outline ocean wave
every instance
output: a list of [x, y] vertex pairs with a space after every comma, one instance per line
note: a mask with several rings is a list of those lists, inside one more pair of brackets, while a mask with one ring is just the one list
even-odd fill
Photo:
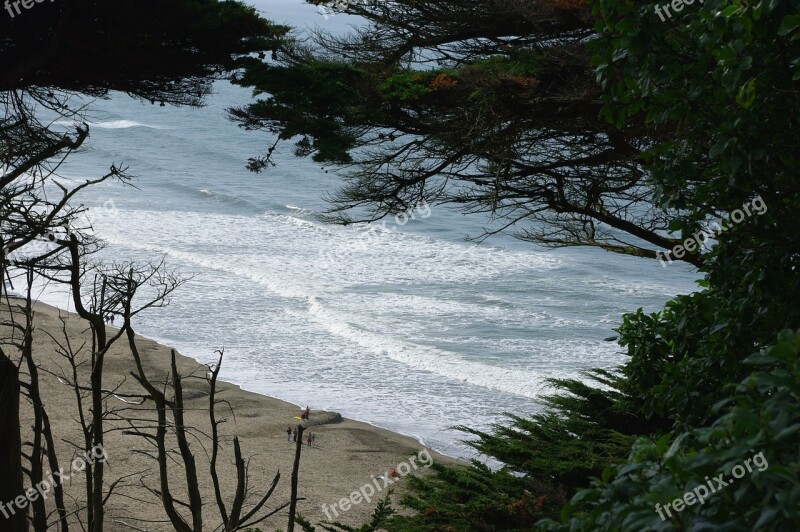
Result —
[[456, 353], [428, 346], [417, 345], [382, 334], [377, 333], [347, 322], [344, 316], [324, 307], [320, 299], [312, 296], [309, 300], [309, 314], [331, 333], [344, 338], [372, 352], [376, 356], [384, 356], [417, 370], [427, 371], [446, 378], [493, 390], [530, 398], [537, 398], [548, 387], [543, 377], [536, 376], [531, 372], [484, 364], [467, 360]]
[[[90, 128], [105, 129], [125, 129], [139, 127], [154, 129], [168, 129], [166, 127], [145, 124], [140, 122], [129, 120], [111, 120], [107, 121], [88, 122]], [[79, 122], [68, 120], [58, 120], [52, 123], [58, 126], [64, 126], [72, 128], [82, 124]]]
[[142, 127], [152, 129], [163, 129], [162, 127], [145, 124], [139, 122], [128, 120], [111, 120], [113, 121], [94, 122], [90, 123], [90, 127], [102, 129], [125, 129], [138, 127]]
[[299, 207], [291, 204], [289, 204], [285, 205], [285, 207], [290, 210], [298, 212], [305, 215], [312, 215], [317, 213], [311, 209]]

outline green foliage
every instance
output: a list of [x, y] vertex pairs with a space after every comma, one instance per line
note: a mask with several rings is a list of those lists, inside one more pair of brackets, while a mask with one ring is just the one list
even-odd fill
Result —
[[[509, 90], [533, 89], [539, 84], [535, 76], [542, 71], [533, 54], [518, 54], [514, 57], [496, 56], [473, 62], [459, 70], [450, 68], [430, 71], [400, 71], [389, 74], [379, 87], [380, 94], [388, 101], [395, 101], [407, 103], [414, 102], [421, 103], [432, 100], [424, 97], [440, 91], [448, 91], [448, 97], [452, 97], [452, 90], [458, 88], [462, 98], [467, 97], [469, 101], [480, 95], [491, 98], [498, 103], [509, 96]], [[505, 84], [507, 91], [498, 91], [498, 84]]]
[[598, 78], [605, 89], [603, 115], [619, 124], [641, 120], [675, 131], [674, 138], [657, 143], [646, 155], [658, 205], [682, 209], [686, 214], [673, 225], [685, 238], [698, 231], [705, 220], [738, 209], [758, 193], [769, 210], [719, 234], [719, 244], [707, 257], [707, 291], [671, 300], [663, 312], [646, 317], [642, 312], [625, 317], [620, 329], [622, 345], [628, 347], [631, 360], [624, 372], [645, 399], [645, 415], [673, 416], [679, 424], [705, 423], [712, 403], [725, 392], [725, 386], [744, 377], [742, 361], [752, 351], [769, 343], [779, 329], [800, 327], [800, 315], [795, 301], [800, 290], [798, 270], [800, 196], [800, 170], [793, 139], [800, 137], [799, 107], [796, 99], [800, 53], [793, 17], [800, 5], [796, 0], [728, 6], [723, 2], [714, 0], [688, 7], [676, 21], [664, 23], [652, 12], [653, 6], [612, 0], [595, 1], [598, 36], [591, 44]]
[[274, 24], [259, 16], [255, 9], [239, 2], [211, 0], [72, 0], [68, 2], [36, 2], [31, 11], [12, 18], [4, 12], [0, 20], [0, 87], [1, 91], [42, 88], [68, 91], [103, 97], [113, 89], [154, 102], [199, 105], [210, 91], [210, 82], [238, 68], [241, 58], [274, 52], [289, 29]]
[[[666, 530], [675, 527], [690, 530], [726, 529], [731, 530], [791, 530], [800, 522], [800, 451], [797, 445], [800, 423], [800, 332], [785, 331], [778, 338], [776, 345], [746, 359], [743, 364], [755, 370], [736, 386], [733, 396], [718, 402], [712, 410], [716, 418], [710, 424], [695, 428], [671, 439], [667, 435], [656, 441], [641, 439], [634, 445], [627, 465], [607, 467], [600, 479], [594, 481], [591, 488], [578, 492], [567, 509], [563, 525], [550, 522], [541, 524], [551, 530]], [[716, 481], [711, 484], [712, 491], [702, 505], [696, 502], [669, 516], [662, 510], [665, 521], [656, 512], [656, 504], [663, 506], [718, 477], [721, 472], [728, 486], [722, 487]], [[733, 473], [743, 478], [736, 479], [730, 475], [733, 467], [750, 466]]]
[[[357, 68], [333, 62], [318, 61], [291, 68], [275, 66], [251, 59], [245, 72], [234, 80], [237, 84], [260, 87], [255, 93], [269, 92], [269, 96], [253, 104], [247, 109], [233, 109], [232, 114], [245, 129], [262, 129], [279, 133], [279, 138], [285, 140], [297, 138], [296, 151], [298, 155], [314, 154], [314, 160], [348, 162], [351, 158], [348, 152], [354, 145], [355, 139], [347, 129], [349, 123], [359, 120], [361, 112], [356, 104], [366, 97], [360, 88], [365, 79], [365, 72]], [[252, 169], [261, 170], [266, 164], [255, 165]]]
[[[379, 500], [369, 522], [359, 527], [353, 527], [337, 522], [331, 523], [327, 522], [316, 525], [323, 530], [330, 532], [375, 532], [379, 530], [384, 530], [388, 521], [396, 512], [392, 507], [390, 501], [393, 491], [389, 490], [384, 498]], [[304, 532], [315, 532], [316, 528], [311, 522], [298, 515], [295, 522], [299, 524]]]
[[379, 89], [382, 95], [388, 100], [398, 100], [402, 101], [417, 100], [430, 93], [431, 89], [424, 82], [426, 77], [420, 72], [399, 72], [390, 76], [381, 84]]
[[[722, 8], [722, 2], [707, 2], [671, 25], [652, 20], [652, 7], [608, 0], [595, 2], [600, 35], [592, 44], [599, 79], [606, 89], [604, 116], [618, 124], [641, 119], [675, 130], [675, 138], [655, 145], [647, 155], [659, 205], [683, 209], [686, 214], [675, 226], [686, 236], [699, 229], [703, 220], [739, 208], [757, 192], [769, 207], [768, 212], [724, 232], [708, 258], [703, 292], [670, 300], [663, 312], [647, 315], [640, 311], [626, 316], [618, 331], [631, 359], [621, 370], [633, 395], [641, 400], [643, 416], [672, 419], [674, 432], [637, 440], [626, 464], [607, 467], [591, 488], [576, 494], [561, 526], [549, 521], [548, 528], [578, 530], [631, 530], [672, 528], [750, 530], [754, 528], [785, 529], [798, 521], [798, 449], [793, 435], [800, 430], [798, 336], [783, 332], [776, 346], [753, 357], [748, 354], [771, 343], [780, 329], [800, 326], [796, 302], [798, 294], [798, 166], [796, 157], [785, 155], [798, 134], [797, 103], [787, 109], [783, 96], [797, 92], [796, 62], [800, 55], [789, 13], [798, 11], [798, 2], [775, 2]], [[655, 510], [721, 472], [725, 472], [761, 451], [771, 464], [770, 470], [749, 475], [702, 505], [692, 506], [663, 523]]]
[[[255, 95], [268, 95], [247, 107], [231, 110], [232, 118], [246, 129], [261, 129], [277, 133], [279, 140], [295, 139], [296, 156], [310, 156], [317, 162], [352, 163], [353, 153], [361, 144], [360, 138], [366, 127], [383, 124], [387, 130], [401, 127], [413, 115], [431, 112], [439, 108], [448, 114], [481, 97], [484, 105], [506, 106], [511, 113], [511, 106], [519, 104], [520, 97], [529, 97], [540, 83], [533, 75], [538, 69], [532, 55], [513, 58], [495, 57], [473, 63], [463, 69], [412, 70], [371, 65], [358, 65], [326, 60], [310, 60], [285, 66], [266, 63], [256, 59], [245, 60], [246, 70], [233, 81], [239, 85], [255, 87]], [[261, 170], [269, 164], [266, 159], [254, 159], [250, 169]], [[378, 133], [378, 138], [391, 140], [394, 136]], [[458, 137], [464, 136], [459, 128]]]
[[555, 380], [550, 382], [559, 393], [542, 398], [545, 408], [543, 413], [527, 418], [509, 414], [509, 424], [496, 425], [491, 434], [464, 427], [456, 427], [479, 438], [470, 444], [480, 452], [502, 461], [510, 470], [534, 479], [548, 479], [556, 486], [569, 489], [584, 486], [587, 478], [597, 473], [610, 462], [621, 461], [626, 455], [635, 435], [658, 430], [658, 422], [630, 413], [637, 410], [631, 403], [633, 399], [624, 391], [625, 382], [608, 372], [597, 370], [586, 375], [589, 382], [594, 382], [594, 386], [578, 380]]
[[476, 460], [464, 468], [452, 468], [434, 464], [435, 476], [411, 480], [412, 493], [402, 500], [403, 504], [417, 511], [417, 515], [392, 519], [386, 529], [399, 531], [424, 530], [490, 530], [526, 530], [543, 517], [556, 517], [572, 489], [587, 486], [589, 476], [597, 475], [610, 463], [619, 463], [624, 460], [636, 435], [660, 430], [659, 420], [629, 414], [638, 410], [631, 405], [632, 397], [625, 391], [626, 381], [606, 371], [596, 370], [586, 376], [595, 386], [576, 380], [556, 380], [551, 383], [560, 393], [544, 398], [545, 412], [528, 419], [509, 414], [509, 424], [499, 424], [489, 433], [463, 427], [457, 428], [478, 437], [471, 444], [476, 450], [502, 461], [506, 466], [495, 472]]
[[[706, 421], [711, 404], [715, 403], [727, 384], [743, 377], [741, 361], [752, 348], [753, 341], [748, 331], [740, 330], [731, 332], [722, 327], [729, 313], [723, 301], [713, 291], [708, 290], [690, 295], [678, 297], [666, 304], [664, 311], [648, 315], [641, 311], [623, 316], [623, 324], [617, 329], [620, 334], [620, 344], [628, 348], [629, 361], [622, 369], [635, 395], [642, 400], [641, 414], [648, 419], [654, 416], [671, 419], [677, 424], [690, 424]], [[729, 332], [736, 335], [741, 344], [736, 346], [722, 340], [723, 335]]]
[[690, 210], [687, 222], [696, 222], [713, 212], [734, 210], [756, 192], [762, 192], [767, 203], [781, 210], [781, 191], [797, 189], [797, 161], [794, 143], [798, 130], [798, 108], [796, 98], [800, 76], [800, 46], [796, 18], [800, 3], [796, 0], [779, 0], [732, 5], [722, 0], [712, 0], [687, 7], [675, 22], [662, 23], [653, 11], [653, 5], [613, 0], [594, 1], [598, 35], [591, 45], [598, 79], [605, 89], [603, 115], [621, 126], [627, 120], [641, 120], [676, 131], [674, 138], [654, 146], [649, 155], [658, 201], [663, 205], [674, 205]]
[[474, 461], [467, 467], [450, 467], [434, 464], [435, 475], [426, 478], [412, 477], [411, 482], [412, 492], [403, 498], [402, 503], [417, 512], [415, 516], [397, 516], [387, 523], [386, 529], [395, 532], [454, 530], [524, 530], [533, 522], [558, 510], [566, 500], [564, 491], [553, 491], [550, 486], [531, 477], [513, 475], [507, 469], [494, 473], [482, 463]]

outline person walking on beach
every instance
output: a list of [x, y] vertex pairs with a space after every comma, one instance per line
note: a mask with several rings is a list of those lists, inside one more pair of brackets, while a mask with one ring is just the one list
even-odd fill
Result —
[[311, 434], [312, 446], [315, 444], [316, 437], [316, 434], [314, 433]]
[[312, 442], [313, 442], [311, 435], [310, 434], [307, 438], [307, 444], [310, 448], [312, 446]]
[[295, 427], [292, 431], [292, 441], [295, 442], [297, 441], [297, 430]]
[[310, 410], [309, 406], [307, 406], [305, 412], [305, 418], [307, 421], [310, 417]]
[[286, 432], [287, 434], [287, 442], [291, 442], [292, 431], [292, 427], [288, 427]]

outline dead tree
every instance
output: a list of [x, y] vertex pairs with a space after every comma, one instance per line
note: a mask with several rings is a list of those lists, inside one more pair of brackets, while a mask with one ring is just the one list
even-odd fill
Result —
[[[68, 363], [68, 370], [58, 377], [74, 389], [86, 447], [104, 442], [104, 433], [115, 431], [142, 438], [149, 446], [141, 452], [156, 462], [158, 478], [157, 489], [141, 482], [142, 487], [159, 500], [174, 530], [198, 532], [209, 528], [208, 520], [220, 522], [219, 529], [226, 532], [247, 529], [292, 505], [292, 500], [270, 510], [264, 509], [282, 477], [278, 472], [255, 503], [246, 508], [250, 493], [247, 467], [238, 437], [232, 438], [232, 452], [237, 481], [234, 493], [226, 497], [219, 478], [219, 457], [224, 448], [220, 427], [226, 420], [218, 418], [218, 406], [227, 402], [218, 397], [217, 380], [222, 364], [223, 352], [213, 367], [201, 366], [202, 376], [192, 373], [185, 376], [179, 371], [173, 350], [168, 375], [161, 379], [148, 374], [138, 348], [133, 321], [142, 311], [167, 305], [170, 296], [183, 280], [165, 270], [163, 263], [141, 266], [125, 263], [106, 268], [81, 266], [76, 259], [70, 267], [70, 279], [74, 301], [79, 315], [90, 324], [91, 345], [72, 346], [66, 333], [59, 343], [59, 350]], [[117, 384], [107, 387], [96, 376], [111, 345], [124, 335], [135, 367], [131, 375], [142, 388], [133, 393], [121, 393]], [[184, 382], [188, 379], [201, 379], [208, 388], [207, 412], [210, 430], [206, 433], [199, 427], [188, 426], [185, 417]], [[111, 495], [114, 485], [105, 487], [101, 480], [104, 464], [96, 463], [91, 474], [87, 466], [87, 518], [92, 526], [103, 521], [95, 505], [98, 498], [104, 503]], [[208, 454], [209, 472], [213, 487], [214, 512], [209, 518], [204, 514], [204, 502], [211, 494], [200, 493], [199, 467], [192, 441], [197, 441]], [[121, 329], [110, 338], [97, 332], [106, 325], [96, 318], [109, 313], [122, 317]], [[181, 469], [186, 488], [185, 494], [176, 494], [170, 464], [175, 464]], [[77, 352], [85, 348], [82, 358], [89, 364], [89, 383], [81, 382]], [[74, 240], [69, 245], [74, 260], [77, 248]], [[110, 400], [122, 401], [119, 407], [107, 405]], [[142, 303], [140, 293], [144, 291], [150, 294]]]
[[[44, 478], [42, 463], [46, 457], [50, 470], [59, 471], [59, 462], [49, 417], [41, 398], [39, 383], [39, 370], [33, 354], [33, 320], [34, 314], [32, 296], [32, 290], [34, 273], [32, 268], [27, 271], [25, 298], [23, 312], [25, 327], [21, 351], [23, 360], [28, 372], [27, 382], [21, 383], [25, 395], [33, 408], [34, 422], [32, 429], [32, 440], [29, 444], [30, 452], [26, 457], [31, 465], [28, 474], [32, 486], [38, 485]], [[44, 498], [40, 497], [31, 503], [33, 529], [38, 532], [49, 529], [49, 516], [46, 510]], [[60, 529], [64, 532], [68, 532], [69, 528], [62, 484], [57, 483], [50, 488], [53, 490]]]
[[[21, 457], [21, 439], [19, 431], [10, 427], [19, 427], [19, 401], [20, 389], [17, 366], [5, 354], [0, 347], [0, 423], [10, 430], [4, 430], [0, 436], [0, 452], [10, 460], [0, 460], [0, 478], [5, 479], [0, 485], [0, 501], [11, 501], [23, 492], [23, 483]], [[19, 532], [28, 530], [26, 518], [20, 511], [1, 521], [4, 529], [10, 532]]]
[[297, 491], [298, 491], [299, 473], [299, 467], [302, 449], [304, 427], [302, 424], [298, 424], [297, 429], [297, 436], [296, 449], [291, 484], [291, 501], [289, 513], [289, 518], [287, 532], [293, 532], [296, 518], [296, 504], [298, 500]]
[[[45, 456], [51, 467], [57, 463], [56, 452], [47, 414], [39, 396], [38, 373], [31, 348], [32, 331], [31, 327], [32, 311], [29, 294], [26, 302], [9, 297], [7, 286], [13, 288], [15, 281], [21, 294], [27, 294], [34, 276], [49, 278], [65, 268], [59, 262], [67, 252], [67, 237], [83, 209], [70, 207], [70, 202], [79, 192], [87, 187], [113, 177], [126, 178], [123, 171], [115, 167], [105, 176], [68, 188], [53, 179], [62, 159], [81, 146], [88, 136], [88, 127], [78, 126], [72, 134], [54, 133], [37, 121], [30, 100], [67, 118], [77, 117], [53, 93], [43, 99], [34, 91], [26, 96], [13, 92], [0, 93], [0, 104], [3, 110], [0, 116], [0, 278], [0, 299], [7, 314], [5, 326], [8, 336], [0, 339], [0, 408], [7, 422], [0, 438], [0, 460], [4, 468], [0, 490], [0, 501], [10, 501], [22, 495], [23, 476], [27, 476], [33, 486], [42, 480], [42, 461]], [[33, 407], [34, 417], [33, 436], [30, 442], [23, 443], [19, 427], [20, 392], [24, 394]], [[43, 501], [32, 502], [30, 520], [35, 530], [46, 530], [48, 523]], [[0, 515], [2, 530], [27, 530], [27, 525], [19, 519], [20, 510], [10, 516]], [[66, 518], [60, 493], [55, 494], [62, 527], [66, 531]], [[61, 193], [54, 196], [49, 189], [54, 187]], [[83, 246], [79, 254], [85, 254], [87, 247]], [[24, 467], [23, 457], [27, 459], [28, 467]]]
[[[107, 174], [69, 189], [53, 179], [63, 158], [83, 144], [89, 133], [87, 126], [78, 126], [73, 134], [57, 134], [36, 122], [22, 95], [0, 92], [6, 115], [0, 117], [0, 278], [0, 299], [9, 316], [4, 328], [11, 336], [0, 339], [0, 415], [6, 429], [0, 435], [0, 501], [10, 501], [23, 494], [25, 474], [33, 485], [42, 480], [42, 464], [46, 459], [52, 471], [59, 470], [54, 436], [39, 390], [40, 373], [56, 373], [40, 367], [32, 350], [34, 306], [29, 292], [35, 277], [68, 285], [78, 316], [88, 324], [91, 345], [73, 347], [66, 336], [58, 347], [70, 370], [58, 377], [74, 389], [83, 442], [67, 442], [86, 452], [103, 444], [106, 431], [119, 430], [119, 423], [128, 423], [126, 430], [153, 444], [159, 473], [159, 489], [155, 491], [176, 530], [202, 531], [204, 524], [203, 495], [199, 491], [197, 461], [190, 440], [207, 436], [185, 423], [183, 388], [184, 377], [178, 372], [174, 357], [166, 386], [173, 393], [169, 397], [145, 372], [136, 345], [132, 320], [143, 310], [163, 305], [180, 282], [157, 266], [138, 268], [128, 264], [109, 267], [89, 264], [88, 257], [99, 248], [78, 221], [83, 208], [70, 208], [70, 202], [82, 189], [110, 179], [129, 180], [123, 169], [112, 166]], [[290, 519], [293, 523], [297, 497], [298, 454], [294, 464], [292, 498], [269, 512], [264, 508], [280, 481], [279, 472], [253, 506], [248, 504], [247, 468], [238, 438], [232, 439], [237, 481], [235, 492], [227, 499], [218, 478], [218, 456], [223, 449], [216, 409], [219, 403], [216, 387], [222, 355], [208, 378], [211, 455], [209, 462], [217, 516], [224, 531], [245, 530], [291, 505]], [[85, 466], [86, 497], [77, 514], [82, 528], [97, 532], [104, 530], [104, 506], [120, 483], [105, 483], [105, 464], [101, 461]], [[144, 388], [139, 394], [118, 394], [119, 382], [107, 387], [103, 377], [105, 358], [112, 345], [125, 336], [138, 369], [132, 376]], [[6, 519], [0, 514], [0, 530], [12, 532], [27, 531], [29, 524], [38, 532], [54, 524], [41, 501], [32, 505], [27, 513], [18, 512]], [[154, 434], [126, 417], [129, 403], [154, 405], [157, 424]], [[172, 494], [167, 459], [179, 461], [189, 488], [185, 500]], [[33, 408], [32, 439], [24, 443], [18, 430], [21, 392]], [[66, 532], [69, 526], [63, 494], [57, 491], [55, 496], [58, 525]], [[103, 318], [110, 313], [123, 318], [122, 329], [109, 335]], [[77, 351], [87, 348], [88, 382], [80, 375]], [[141, 286], [156, 287], [156, 296], [143, 304], [136, 304]], [[15, 285], [28, 295], [22, 299], [11, 297], [5, 287]], [[167, 438], [177, 443], [178, 452], [174, 455], [167, 449]], [[61, 191], [56, 196], [43, 194], [46, 184]], [[45, 101], [55, 112], [62, 113], [57, 100]], [[122, 407], [109, 406], [109, 401], [123, 399]]]
[[[189, 432], [197, 430], [186, 425], [184, 417], [183, 377], [177, 368], [175, 352], [171, 350], [171, 371], [166, 380], [173, 393], [172, 399], [148, 377], [143, 366], [127, 310], [124, 325], [137, 369], [132, 375], [143, 387], [155, 405], [157, 417], [157, 428], [154, 434], [132, 426], [127, 434], [138, 436], [152, 443], [155, 449], [151, 456], [157, 461], [159, 475], [159, 489], [146, 488], [154, 495], [160, 499], [173, 527], [180, 532], [203, 532], [203, 497], [198, 488], [198, 474], [195, 457], [189, 442]], [[236, 488], [228, 510], [219, 480], [218, 459], [221, 443], [219, 428], [222, 421], [217, 418], [216, 408], [222, 401], [217, 398], [217, 378], [222, 365], [223, 353], [219, 351], [219, 358], [215, 367], [205, 366], [209, 388], [208, 412], [211, 429], [210, 439], [211, 449], [209, 464], [218, 518], [222, 524], [218, 529], [229, 532], [250, 528], [291, 505], [296, 505], [296, 497], [270, 511], [262, 510], [278, 485], [281, 475], [278, 471], [265, 492], [251, 508], [245, 510], [244, 505], [248, 495], [248, 473], [238, 437], [233, 438], [234, 463], [236, 470]], [[171, 434], [177, 444], [180, 463], [183, 467], [188, 492], [186, 500], [178, 499], [171, 488], [168, 463], [171, 454], [166, 441]], [[189, 518], [180, 511], [179, 506], [188, 510]], [[300, 464], [296, 460], [293, 479]], [[172, 422], [168, 418], [168, 414], [172, 414]]]

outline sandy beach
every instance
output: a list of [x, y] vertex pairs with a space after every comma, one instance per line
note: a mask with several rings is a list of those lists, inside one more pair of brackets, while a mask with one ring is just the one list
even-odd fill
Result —
[[[308, 431], [316, 436], [313, 446], [304, 445], [300, 468], [299, 495], [305, 499], [298, 504], [298, 512], [315, 523], [326, 519], [321, 505], [331, 506], [367, 484], [383, 485], [374, 479], [425, 450], [417, 441], [367, 424], [341, 418], [338, 413], [317, 411], [311, 404], [311, 413]], [[287, 440], [287, 427], [299, 423], [300, 406], [250, 392], [228, 383], [218, 382], [218, 397], [230, 404], [218, 406], [218, 417], [228, 419], [221, 427], [224, 445], [219, 462], [221, 482], [229, 500], [236, 489], [231, 438], [238, 435], [248, 467], [248, 484], [251, 494], [244, 508], [255, 503], [269, 487], [276, 473], [280, 472], [281, 480], [265, 507], [271, 510], [288, 502], [295, 445]], [[34, 355], [38, 364], [43, 401], [51, 419], [60, 463], [67, 466], [79, 454], [69, 442], [83, 442], [77, 419], [77, 400], [74, 390], [58, 378], [72, 371], [58, 348], [68, 339], [74, 349], [91, 341], [84, 321], [59, 309], [40, 304], [35, 307]], [[143, 438], [124, 433], [124, 422], [109, 418], [105, 446], [107, 457], [106, 482], [109, 486], [121, 479], [106, 507], [106, 530], [172, 530], [160, 501], [142, 486], [158, 486], [157, 464], [142, 451], [152, 448]], [[219, 523], [207, 462], [209, 423], [208, 412], [208, 385], [204, 378], [185, 379], [186, 423], [199, 429], [192, 441], [204, 497], [204, 529], [214, 530]], [[104, 373], [104, 389], [114, 389], [118, 395], [141, 392], [141, 386], [129, 375], [135, 368], [127, 343], [123, 337], [107, 354]], [[169, 372], [170, 348], [140, 337], [138, 343], [146, 373], [154, 380], [163, 379]], [[347, 511], [339, 511], [336, 520], [353, 525], [363, 524], [373, 512], [375, 500], [354, 505]], [[70, 511], [77, 510], [85, 496], [82, 474], [76, 474], [64, 483]], [[106, 407], [128, 408], [127, 413], [142, 418], [154, 418], [149, 402], [141, 406], [127, 405], [120, 399], [111, 398]], [[177, 364], [181, 375], [206, 376], [206, 369], [195, 360], [178, 355]], [[169, 469], [175, 498], [186, 500], [185, 479], [182, 471], [174, 462]], [[24, 440], [30, 438], [33, 420], [31, 406], [24, 398], [21, 402], [21, 423]], [[263, 530], [286, 530], [287, 511], [283, 510], [257, 526]], [[405, 488], [407, 480], [401, 477], [392, 487], [397, 497]], [[456, 463], [453, 459], [431, 452], [433, 461]], [[409, 475], [428, 474], [424, 466], [412, 470]], [[2, 314], [6, 319], [8, 312], [4, 307]], [[27, 380], [27, 371], [23, 371], [23, 381]], [[117, 330], [109, 326], [110, 335]]]

